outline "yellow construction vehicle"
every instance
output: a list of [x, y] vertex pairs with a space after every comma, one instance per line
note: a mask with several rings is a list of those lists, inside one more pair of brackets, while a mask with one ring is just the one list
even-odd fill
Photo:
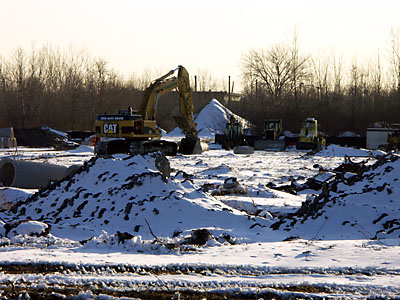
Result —
[[388, 133], [388, 139], [387, 137], [388, 143], [388, 144], [385, 148], [385, 150], [389, 151], [392, 150], [400, 149], [400, 124], [398, 123], [393, 123]]
[[320, 135], [318, 129], [318, 123], [316, 119], [314, 118], [308, 118], [303, 122], [302, 126], [298, 140], [296, 144], [296, 149], [303, 150], [320, 150], [322, 145], [326, 145], [325, 138], [321, 136]]
[[[178, 151], [183, 154], [197, 154], [202, 152], [197, 130], [193, 115], [193, 104], [188, 71], [183, 66], [180, 66], [157, 79], [152, 82], [144, 92], [141, 102], [137, 111], [133, 110], [130, 106], [127, 110], [122, 110], [117, 114], [105, 114], [97, 115], [95, 123], [95, 131], [97, 142], [95, 146], [95, 154], [100, 155], [105, 155], [119, 153], [142, 154], [157, 151], [163, 152], [167, 155], [175, 155]], [[174, 116], [176, 123], [183, 131], [185, 136], [180, 143], [179, 150], [177, 143], [168, 141], [160, 140], [162, 134], [156, 123], [157, 104], [160, 97], [174, 89], [178, 90], [182, 116]], [[172, 75], [177, 71], [177, 76]]]
[[269, 119], [264, 121], [264, 132], [262, 138], [255, 141], [254, 146], [255, 150], [273, 150], [280, 151], [285, 150], [286, 146], [286, 140], [284, 134], [283, 135], [282, 120], [280, 119]]
[[244, 138], [242, 124], [240, 124], [238, 120], [235, 119], [234, 115], [231, 115], [229, 120], [226, 124], [224, 131], [223, 141], [222, 144], [222, 148], [226, 150], [232, 149], [236, 146], [240, 146], [244, 145]]

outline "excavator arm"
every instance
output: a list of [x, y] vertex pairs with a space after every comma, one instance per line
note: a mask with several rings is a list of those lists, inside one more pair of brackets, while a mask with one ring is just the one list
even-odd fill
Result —
[[[138, 113], [142, 115], [144, 120], [155, 120], [157, 111], [157, 106], [159, 98], [165, 94], [177, 88], [179, 95], [179, 99], [183, 116], [176, 116], [174, 117], [177, 124], [183, 131], [187, 137], [196, 139], [198, 136], [196, 126], [193, 115], [194, 111], [190, 83], [189, 75], [186, 69], [182, 66], [178, 66], [176, 69], [172, 70], [166, 74], [155, 80], [153, 82], [145, 91], [141, 102], [139, 106]], [[177, 76], [172, 76], [172, 75], [178, 70]]]
[[155, 120], [156, 114], [156, 108], [159, 97], [169, 92], [177, 87], [177, 77], [170, 77], [177, 69], [171, 71], [159, 78], [155, 80], [148, 86], [144, 92], [141, 102], [139, 106], [138, 113], [142, 115], [144, 120]]
[[[153, 81], [147, 89], [144, 92], [142, 100], [139, 106], [138, 113], [142, 116], [144, 120], [155, 120], [157, 111], [157, 106], [159, 98], [165, 94], [177, 88], [179, 95], [179, 99], [181, 107], [182, 116], [173, 116], [178, 126], [183, 130], [185, 137], [181, 142], [180, 149], [179, 151], [184, 154], [201, 153], [201, 149], [193, 113], [194, 112], [189, 75], [186, 69], [182, 66], [178, 66], [177, 68], [168, 72], [168, 73]], [[178, 71], [177, 76], [171, 76], [177, 71]]]

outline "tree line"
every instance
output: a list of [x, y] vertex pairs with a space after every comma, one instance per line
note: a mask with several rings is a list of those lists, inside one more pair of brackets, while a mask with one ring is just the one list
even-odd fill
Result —
[[[298, 33], [294, 33], [290, 41], [271, 46], [265, 49], [251, 49], [241, 57], [241, 70], [243, 91], [240, 101], [227, 102], [226, 99], [218, 99], [222, 95], [210, 91], [227, 90], [226, 81], [216, 81], [208, 71], [199, 72], [195, 80], [192, 74], [192, 87], [197, 86], [193, 96], [196, 113], [198, 112], [214, 97], [236, 113], [249, 120], [261, 131], [264, 119], [274, 118], [283, 120], [285, 130], [298, 131], [301, 123], [306, 117], [314, 117], [318, 119], [322, 130], [328, 134], [335, 135], [344, 131], [351, 131], [364, 135], [366, 128], [377, 122], [400, 122], [398, 115], [400, 108], [400, 31], [391, 30], [390, 34], [389, 49], [384, 56], [378, 52], [375, 58], [361, 62], [354, 57], [349, 65], [344, 57], [333, 52], [315, 56], [300, 51]], [[29, 52], [17, 48], [7, 60], [0, 56], [0, 106], [1, 112], [0, 127], [30, 128], [46, 125], [63, 131], [74, 130], [93, 130], [96, 114], [107, 112], [115, 113], [130, 106], [136, 109], [140, 102], [143, 91], [157, 76], [153, 77], [149, 74], [134, 76], [126, 80], [103, 59], [91, 57], [86, 51], [70, 48], [64, 51], [44, 45], [39, 49], [33, 49]], [[172, 115], [179, 113], [179, 107], [176, 93], [169, 93], [159, 104], [157, 117], [160, 127], [168, 131], [175, 127]]]
[[[34, 49], [29, 52], [19, 48], [7, 59], [0, 56], [0, 106], [1, 112], [0, 127], [30, 128], [34, 127], [47, 126], [63, 131], [74, 130], [94, 130], [94, 122], [97, 114], [106, 113], [117, 113], [121, 109], [126, 109], [130, 107], [137, 109], [142, 98], [143, 91], [151, 82], [162, 74], [158, 74], [154, 77], [148, 72], [140, 76], [132, 75], [128, 80], [124, 80], [120, 74], [111, 68], [104, 59], [91, 57], [85, 50], [77, 50], [72, 47], [64, 51], [48, 46], [44, 46], [38, 50]], [[177, 93], [171, 93], [164, 96], [158, 105], [158, 120], [160, 127], [169, 131], [176, 127], [172, 116], [179, 113], [179, 103]], [[219, 84], [205, 71], [200, 71], [196, 81], [197, 88], [200, 92], [215, 90]], [[207, 92], [194, 96], [197, 112], [204, 107], [213, 96], [213, 92]]]
[[274, 45], [266, 49], [252, 49], [245, 54], [242, 59], [242, 72], [244, 87], [244, 95], [239, 103], [234, 103], [233, 110], [240, 111], [242, 116], [250, 119], [261, 129], [264, 119], [273, 118], [283, 119], [284, 129], [298, 132], [301, 122], [308, 117], [318, 118], [321, 130], [330, 135], [337, 135], [345, 131], [351, 131], [365, 136], [366, 127], [400, 122], [400, 118], [398, 114], [400, 110], [400, 30], [391, 30], [390, 34], [389, 49], [383, 55], [378, 51], [375, 58], [360, 63], [355, 56], [348, 65], [345, 61], [345, 57], [339, 55], [333, 51], [316, 56], [302, 53], [299, 48], [298, 34], [295, 30], [292, 40], [285, 43]]

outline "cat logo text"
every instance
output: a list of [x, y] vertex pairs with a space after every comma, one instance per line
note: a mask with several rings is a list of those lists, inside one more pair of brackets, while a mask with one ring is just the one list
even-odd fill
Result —
[[118, 124], [113, 124], [107, 123], [103, 125], [103, 132], [106, 134], [117, 134], [118, 132]]

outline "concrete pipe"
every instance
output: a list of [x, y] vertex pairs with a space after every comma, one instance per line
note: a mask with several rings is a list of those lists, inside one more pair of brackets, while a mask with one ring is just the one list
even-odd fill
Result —
[[77, 166], [73, 166], [69, 167], [45, 163], [35, 162], [5, 158], [0, 161], [0, 183], [4, 186], [31, 189], [43, 188], [49, 184], [53, 180], [60, 180], [77, 170]]

